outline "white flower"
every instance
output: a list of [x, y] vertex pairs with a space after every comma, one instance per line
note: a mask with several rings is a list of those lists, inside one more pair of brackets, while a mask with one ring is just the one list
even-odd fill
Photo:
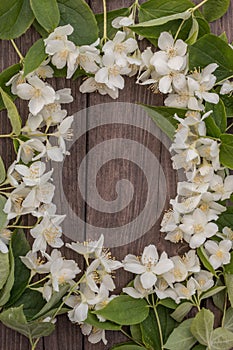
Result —
[[126, 67], [128, 64], [128, 55], [138, 49], [138, 45], [136, 40], [132, 38], [128, 38], [126, 41], [126, 33], [121, 31], [118, 31], [113, 39], [114, 40], [109, 40], [104, 44], [103, 49], [102, 49], [105, 54], [105, 55], [112, 56], [114, 57], [116, 65], [120, 66], [121, 67]]
[[32, 249], [33, 252], [40, 251], [44, 252], [46, 249], [48, 243], [51, 247], [58, 248], [59, 248], [64, 244], [61, 238], [62, 234], [62, 228], [58, 225], [64, 220], [65, 216], [63, 215], [55, 215], [52, 217], [46, 217], [48, 216], [43, 217], [42, 221], [32, 229], [30, 231], [31, 235], [35, 238]]
[[209, 222], [207, 217], [203, 211], [198, 208], [194, 210], [193, 214], [187, 215], [184, 216], [182, 220], [183, 223], [179, 226], [185, 234], [184, 237], [185, 239], [189, 244], [192, 249], [194, 249], [200, 246], [205, 242], [206, 238], [212, 237], [213, 236], [217, 233], [218, 229], [218, 227], [215, 223]]
[[213, 241], [208, 240], [205, 244], [205, 248], [207, 252], [209, 255], [209, 261], [212, 266], [216, 269], [223, 265], [230, 263], [231, 257], [230, 251], [232, 247], [232, 241], [228, 240], [223, 240], [218, 243]]
[[217, 200], [222, 200], [229, 199], [231, 195], [233, 192], [233, 175], [231, 175], [227, 176], [223, 181], [223, 178], [222, 177], [218, 175], [214, 175], [211, 181], [210, 182], [210, 187], [213, 192], [214, 190], [214, 198], [217, 202]]
[[56, 48], [56, 43], [59, 41], [65, 41], [67, 40], [67, 36], [73, 33], [73, 28], [69, 23], [68, 25], [62, 26], [57, 27], [44, 41], [46, 48], [46, 53], [48, 53], [50, 55], [54, 54], [54, 49], [53, 51], [54, 44]]
[[51, 178], [52, 171], [46, 174], [44, 174], [46, 168], [46, 164], [42, 162], [38, 161], [31, 164], [30, 167], [21, 164], [17, 164], [15, 165], [15, 169], [22, 177], [22, 179], [26, 186], [34, 186], [38, 185], [47, 181]]
[[134, 287], [127, 287], [123, 288], [123, 292], [136, 299], [141, 299], [146, 297], [150, 294], [153, 293], [153, 288], [147, 289], [143, 288], [142, 284], [140, 280], [140, 276], [136, 276], [136, 277], [134, 280]]
[[76, 242], [72, 242], [71, 244], [67, 243], [66, 246], [67, 247], [73, 250], [79, 254], [83, 255], [86, 261], [88, 261], [89, 258], [97, 258], [102, 254], [104, 239], [103, 233], [97, 241], [87, 241], [82, 243]]
[[101, 341], [102, 341], [106, 346], [107, 342], [105, 335], [105, 330], [101, 329], [98, 329], [88, 324], [83, 324], [81, 327], [82, 334], [87, 335], [88, 335], [88, 341], [93, 344], [95, 344]]
[[155, 284], [157, 279], [157, 275], [161, 275], [168, 271], [172, 269], [174, 265], [172, 261], [168, 258], [165, 252], [161, 253], [160, 260], [158, 254], [156, 247], [154, 245], [150, 245], [145, 247], [141, 258], [137, 258], [137, 257], [131, 254], [126, 256], [123, 262], [125, 270], [140, 275], [140, 279], [142, 286], [146, 289], [150, 289]]
[[216, 81], [216, 77], [212, 74], [218, 67], [218, 65], [214, 63], [210, 64], [204, 68], [201, 72], [196, 71], [191, 75], [189, 77], [189, 84], [192, 85], [192, 89], [195, 91], [195, 95], [201, 100], [204, 100], [211, 103], [216, 104], [219, 102], [219, 95], [215, 93], [211, 93], [207, 91], [211, 90], [214, 86]]
[[116, 88], [123, 89], [124, 87], [124, 80], [122, 76], [120, 75], [124, 74], [128, 74], [130, 72], [130, 68], [126, 67], [121, 67], [116, 64], [114, 56], [109, 54], [105, 54], [102, 59], [103, 67], [99, 69], [95, 75], [95, 78], [96, 82], [106, 84], [110, 89], [115, 90]]
[[30, 140], [23, 142], [24, 141], [20, 141], [20, 144], [17, 155], [17, 161], [18, 163], [20, 159], [26, 164], [34, 160], [37, 160], [41, 158], [45, 155], [46, 151], [46, 149], [44, 145], [40, 140], [36, 139], [30, 139]]
[[113, 20], [111, 24], [113, 25], [111, 26], [118, 29], [123, 27], [127, 27], [134, 24], [134, 20], [129, 16], [129, 17], [118, 16], [120, 17], [117, 17]]
[[175, 256], [170, 258], [173, 264], [173, 268], [169, 271], [163, 274], [162, 276], [171, 287], [174, 282], [181, 282], [185, 280], [187, 278], [188, 274], [188, 270], [186, 265], [182, 259], [182, 258], [178, 256]]
[[214, 285], [213, 276], [210, 272], [205, 270], [201, 270], [200, 272], [194, 274], [194, 279], [196, 284], [196, 288], [199, 293], [202, 292], [206, 291], [213, 287]]
[[73, 122], [74, 117], [72, 116], [68, 116], [70, 117], [65, 118], [58, 127], [56, 132], [54, 132], [52, 136], [54, 136], [58, 138], [58, 144], [59, 146], [62, 150], [63, 154], [67, 154], [65, 140], [70, 140], [72, 137], [73, 136], [71, 126]]
[[72, 260], [66, 260], [62, 258], [61, 254], [58, 250], [56, 253], [57, 254], [56, 258], [52, 260], [50, 268], [51, 280], [53, 288], [53, 290], [58, 292], [59, 290], [59, 285], [61, 285], [65, 283], [71, 283], [72, 281], [81, 271], [78, 266], [76, 262]]
[[187, 282], [186, 286], [180, 283], [176, 283], [174, 286], [174, 291], [177, 293], [178, 297], [176, 301], [177, 303], [182, 299], [191, 299], [192, 297], [192, 295], [194, 295], [196, 291], [196, 285], [195, 280], [191, 277]]
[[[10, 242], [12, 234], [12, 233], [9, 229], [5, 228], [2, 228], [0, 231], [0, 252], [4, 254], [8, 253], [8, 246]], [[7, 223], [4, 224], [7, 225]]]
[[18, 73], [11, 78], [6, 84], [6, 86], [12, 85], [11, 86], [11, 90], [12, 94], [17, 95], [17, 89], [19, 84], [26, 83], [26, 77], [24, 77], [24, 73], [23, 71], [19, 71], [19, 73]]
[[233, 231], [232, 229], [228, 227], [224, 227], [222, 231], [223, 237], [226, 239], [233, 240]]
[[24, 215], [29, 213], [35, 210], [34, 206], [31, 207], [27, 205], [30, 203], [25, 203], [25, 200], [30, 193], [31, 189], [24, 186], [24, 184], [21, 184], [15, 189], [11, 192], [8, 198], [3, 210], [7, 215], [8, 220], [10, 220], [20, 215]]
[[42, 63], [33, 73], [37, 75], [38, 77], [42, 79], [51, 78], [53, 77], [54, 70], [48, 64], [50, 60], [50, 57], [47, 58], [49, 59], [47, 59], [43, 62]]
[[45, 261], [37, 256], [37, 252], [34, 252], [30, 251], [24, 256], [20, 256], [21, 261], [25, 264], [26, 267], [32, 271], [33, 275], [37, 273], [43, 274], [45, 273], [49, 273], [50, 271], [50, 267]]
[[151, 64], [151, 60], [154, 54], [151, 49], [151, 47], [148, 47], [142, 52], [141, 57], [141, 63], [137, 80], [137, 83], [142, 84], [140, 85], [156, 84], [159, 80], [160, 75], [156, 72], [155, 67]]
[[99, 65], [101, 62], [100, 51], [95, 47], [99, 44], [99, 40], [96, 41], [96, 42], [91, 45], [85, 45], [78, 47], [76, 47], [75, 51], [70, 53], [67, 64], [67, 78], [71, 78], [71, 77], [79, 66], [85, 70], [87, 72], [91, 73], [95, 73], [99, 69]]
[[201, 157], [205, 158], [207, 160], [212, 162], [212, 165], [215, 171], [220, 169], [219, 156], [219, 148], [220, 146], [217, 141], [207, 138], [199, 138], [197, 142], [197, 151]]
[[228, 80], [227, 80], [225, 81], [224, 81], [220, 91], [220, 94], [224, 95], [227, 94], [231, 94], [233, 90], [233, 82], [232, 82]]
[[194, 273], [198, 273], [200, 270], [200, 262], [195, 250], [189, 250], [182, 258], [182, 260], [188, 271], [189, 272]]
[[[175, 42], [172, 36], [172, 35], [167, 32], [162, 32], [159, 37], [158, 42], [158, 47], [162, 50], [162, 54], [163, 54], [165, 58], [169, 68], [176, 70], [180, 70], [183, 69], [183, 68], [186, 63], [186, 59], [185, 57], [187, 49], [187, 45], [183, 40], [179, 39]], [[157, 55], [155, 54], [154, 58], [156, 59]]]
[[28, 83], [19, 84], [17, 88], [17, 93], [19, 97], [25, 100], [30, 100], [29, 103], [29, 111], [34, 115], [38, 114], [42, 109], [44, 106], [50, 103], [53, 103], [55, 99], [55, 92], [53, 88], [47, 84], [45, 83], [36, 76], [35, 76], [28, 79]]
[[85, 80], [84, 81], [80, 87], [80, 92], [83, 93], [89, 93], [97, 91], [102, 95], [106, 95], [108, 94], [111, 98], [116, 99], [118, 98], [119, 94], [119, 92], [117, 88], [115, 88], [115, 90], [110, 89], [105, 83], [97, 83], [94, 77], [91, 77]]

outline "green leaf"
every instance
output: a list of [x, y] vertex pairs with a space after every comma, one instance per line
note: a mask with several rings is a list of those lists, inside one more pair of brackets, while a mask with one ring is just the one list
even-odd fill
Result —
[[163, 346], [167, 349], [172, 350], [178, 350], [176, 349], [183, 350], [188, 350], [192, 348], [192, 347], [196, 342], [196, 340], [192, 334], [190, 330], [191, 325], [193, 320], [189, 319], [184, 321], [176, 328], [175, 328], [169, 337], [165, 345]]
[[186, 41], [187, 44], [192, 45], [196, 42], [198, 37], [199, 31], [199, 24], [196, 18], [194, 16], [192, 19], [192, 25], [191, 29], [189, 33], [189, 35]]
[[184, 302], [182, 303], [181, 303], [171, 315], [177, 322], [181, 322], [184, 318], [189, 312], [192, 309], [193, 305], [192, 303], [188, 302]]
[[[129, 16], [130, 12], [129, 8], [121, 8], [107, 13], [107, 35], [109, 39], [113, 39], [114, 36], [119, 29], [115, 28], [113, 28], [111, 24], [114, 19], [120, 16], [125, 17], [125, 16]], [[102, 37], [103, 37], [104, 20], [104, 16], [102, 12], [101, 14], [96, 14], [95, 16], [99, 29], [99, 36]]]
[[138, 27], [144, 27], [142, 28], [149, 27], [160, 26], [169, 22], [172, 21], [179, 19], [186, 20], [190, 18], [191, 16], [191, 12], [187, 11], [184, 11], [184, 12], [172, 14], [167, 16], [161, 17], [147, 21], [138, 23], [138, 24], [129, 27], [132, 29], [134, 29]]
[[203, 300], [213, 296], [217, 294], [226, 289], [226, 287], [224, 286], [214, 286], [214, 287], [207, 291], [201, 294], [200, 300]]
[[189, 66], [190, 70], [200, 67], [202, 68], [212, 63], [217, 63], [219, 67], [215, 70], [214, 74], [217, 78], [217, 82], [219, 82], [233, 76], [233, 49], [226, 43], [222, 40], [216, 36], [212, 34], [207, 34], [201, 38], [193, 45], [189, 47]]
[[7, 305], [8, 307], [15, 303], [22, 294], [24, 291], [28, 283], [30, 276], [30, 271], [22, 262], [20, 258], [20, 256], [25, 256], [30, 249], [30, 246], [27, 240], [23, 231], [21, 230], [17, 230], [19, 231], [14, 232], [12, 236], [11, 245], [12, 243], [12, 249], [14, 257], [15, 266], [14, 283], [13, 287], [11, 291], [11, 295], [10, 300], [9, 300]]
[[229, 263], [225, 265], [224, 266], [224, 271], [229, 274], [233, 274], [233, 252], [229, 253], [231, 254], [231, 258], [230, 263]]
[[60, 15], [58, 5], [56, 0], [39, 0], [41, 1], [35, 0], [30, 0], [30, 3], [31, 7], [36, 19], [41, 26], [48, 32], [52, 32], [58, 25], [60, 20]]
[[[213, 297], [212, 297], [214, 305], [222, 311], [224, 310], [226, 297], [226, 289], [223, 290], [217, 294], [213, 295]], [[223, 286], [223, 284], [221, 280], [219, 279], [216, 284], [218, 286]]]
[[98, 329], [110, 330], [117, 331], [121, 330], [121, 326], [108, 321], [102, 322], [99, 321], [97, 317], [97, 316], [90, 312], [88, 314], [87, 320], [86, 318], [85, 323], [89, 324]]
[[1, 156], [0, 157], [0, 183], [1, 185], [4, 181], [6, 177], [6, 172], [4, 163]]
[[232, 348], [233, 346], [233, 333], [226, 329], [221, 327], [219, 327], [212, 332], [211, 341], [211, 350], [228, 350]]
[[221, 100], [222, 100], [224, 104], [227, 117], [228, 118], [233, 118], [233, 96], [231, 95], [232, 96], [226, 95], [221, 95]]
[[213, 267], [209, 262], [208, 256], [207, 255], [203, 246], [202, 246], [198, 248], [197, 251], [198, 256], [200, 259], [205, 268], [211, 272], [212, 274], [216, 276], [216, 273]]
[[38, 23], [36, 19], [33, 22], [33, 26], [35, 29], [40, 35], [44, 40], [48, 35], [48, 32]]
[[156, 318], [153, 310], [150, 310], [148, 317], [140, 324], [141, 333], [142, 335], [142, 339], [143, 343], [147, 349], [159, 349], [161, 348], [161, 344], [159, 330]]
[[230, 0], [208, 0], [207, 3], [204, 4], [202, 8], [202, 11], [204, 16], [208, 22], [212, 22], [220, 18], [226, 13], [228, 9], [230, 4]]
[[[0, 73], [0, 87], [10, 96], [12, 100], [15, 100], [17, 96], [16, 96], [11, 93], [11, 88], [10, 86], [6, 86], [6, 84], [12, 77], [13, 76], [19, 72], [21, 67], [20, 64], [16, 64], [9, 67]], [[0, 96], [0, 110], [4, 109], [5, 107], [1, 95]]]
[[223, 327], [231, 332], [233, 332], [233, 308], [231, 307], [229, 307], [226, 312], [225, 317], [223, 320]]
[[6, 108], [8, 113], [8, 117], [10, 120], [12, 127], [13, 131], [17, 137], [20, 134], [22, 121], [21, 120], [20, 116], [16, 107], [14, 103], [6, 92], [0, 87], [0, 90], [3, 102]]
[[231, 307], [233, 307], [233, 274], [225, 274], [225, 282], [228, 294], [229, 302], [230, 300]]
[[221, 164], [230, 169], [233, 169], [233, 135], [229, 134], [222, 134], [220, 137], [221, 141], [220, 150], [220, 160]]
[[3, 288], [0, 292], [0, 307], [4, 306], [8, 301], [10, 297], [10, 293], [14, 283], [14, 258], [12, 250], [12, 246], [10, 242], [9, 251], [9, 274], [6, 282]]
[[2, 289], [6, 282], [9, 274], [10, 269], [9, 254], [10, 253], [4, 253], [0, 252], [0, 290]]
[[163, 336], [163, 340], [165, 343], [173, 330], [177, 325], [177, 323], [171, 316], [170, 311], [172, 311], [167, 309], [167, 308], [160, 305], [158, 305], [157, 308], [157, 310], [160, 322], [162, 332]]
[[140, 323], [145, 320], [149, 313], [149, 308], [147, 302], [143, 299], [135, 299], [129, 296], [124, 295], [120, 295], [112, 300], [107, 306], [100, 310], [96, 311], [92, 313], [102, 316], [106, 319], [121, 325], [131, 325]]
[[161, 299], [159, 302], [159, 304], [164, 306], [170, 309], [174, 309], [174, 311], [177, 307], [177, 304], [176, 303], [173, 299], [169, 298], [164, 298], [166, 299]]
[[229, 206], [230, 207], [227, 207], [226, 211], [220, 214], [219, 218], [216, 223], [217, 223], [218, 226], [220, 231], [222, 231], [223, 228], [227, 226], [228, 227], [232, 229], [233, 229], [233, 207]]
[[31, 320], [44, 306], [46, 302], [43, 298], [41, 293], [39, 291], [28, 289], [26, 289], [19, 299], [16, 302], [13, 306], [16, 307], [22, 305], [23, 305], [23, 311], [25, 316], [27, 320]]
[[199, 311], [193, 320], [191, 326], [191, 332], [193, 335], [198, 341], [198, 342], [202, 344], [210, 347], [210, 338], [213, 330], [214, 322], [214, 317], [213, 313], [209, 310], [203, 308], [201, 311]]
[[62, 300], [62, 299], [70, 287], [68, 284], [61, 286], [60, 285], [59, 292], [54, 292], [49, 300], [40, 311], [33, 316], [33, 320], [37, 319], [42, 317], [59, 304]]
[[201, 344], [197, 345], [191, 350], [206, 350], [206, 346], [200, 345]]
[[228, 44], [228, 38], [226, 32], [225, 31], [219, 35], [219, 38]]
[[23, 312], [23, 305], [19, 306], [21, 307], [14, 308], [10, 308], [4, 311], [0, 314], [0, 321], [6, 326], [24, 335], [29, 338], [33, 339], [49, 335], [52, 333], [55, 328], [54, 324], [47, 322], [34, 322], [28, 323], [25, 316]]
[[131, 335], [135, 342], [136, 341], [141, 343], [142, 341], [142, 336], [140, 324], [136, 324], [138, 325], [131, 325], [130, 328]]
[[26, 55], [24, 61], [24, 76], [25, 76], [30, 73], [37, 69], [45, 59], [46, 59], [47, 55], [45, 52], [44, 42], [43, 39], [40, 39], [34, 43], [29, 50]]
[[77, 45], [86, 45], [94, 43], [98, 38], [98, 28], [96, 20], [94, 15], [90, 8], [84, 0], [58, 0], [58, 4], [60, 12], [60, 25], [64, 25], [69, 24], [74, 28], [74, 32], [69, 36], [69, 40], [73, 41]]
[[5, 204], [7, 200], [4, 196], [0, 195], [0, 229], [4, 228], [6, 226], [7, 220], [7, 214], [3, 211]]
[[34, 20], [34, 16], [29, 4], [29, 0], [9, 0], [5, 1], [1, 1], [0, 14], [0, 39], [13, 39], [18, 37], [22, 35], [30, 26]]
[[206, 103], [205, 107], [205, 111], [207, 112], [212, 110], [213, 112], [210, 116], [205, 119], [205, 121], [207, 128], [207, 135], [210, 136], [214, 137], [218, 137], [223, 133], [226, 131], [227, 125], [227, 117], [225, 107], [223, 101], [220, 99], [218, 104], [216, 104]]
[[111, 350], [146, 350], [146, 348], [139, 346], [134, 343], [130, 342], [126, 343], [124, 343], [116, 345], [111, 348]]
[[184, 109], [180, 109], [167, 107], [157, 107], [146, 105], [140, 104], [143, 108], [148, 114], [160, 129], [172, 140], [173, 140], [176, 129], [178, 124], [176, 120], [174, 119], [174, 115], [177, 114], [180, 118], [184, 117], [186, 112], [188, 112]]

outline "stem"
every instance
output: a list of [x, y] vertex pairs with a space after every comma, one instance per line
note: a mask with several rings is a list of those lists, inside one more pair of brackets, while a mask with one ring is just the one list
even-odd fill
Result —
[[152, 294], [152, 301], [154, 312], [156, 319], [158, 327], [160, 339], [161, 345], [161, 350], [165, 349], [164, 348], [163, 337], [162, 330], [159, 317], [155, 303], [154, 298], [154, 294]]
[[0, 138], [9, 138], [10, 136], [10, 139], [13, 135], [13, 133], [9, 133], [11, 134], [6, 134], [0, 135]]
[[176, 41], [179, 34], [182, 28], [182, 27], [184, 24], [186, 20], [187, 19], [183, 19], [178, 29], [174, 38], [174, 41]]
[[196, 306], [199, 312], [200, 311], [201, 311], [199, 298], [197, 298], [194, 294], [193, 298], [195, 307]]
[[13, 39], [10, 40], [12, 45], [17, 53], [20, 59], [21, 62], [22, 60], [23, 62], [24, 58], [20, 51], [15, 43]]
[[106, 0], [102, 0], [103, 2], [104, 19], [104, 23], [103, 38], [103, 43], [105, 43], [107, 39], [107, 9]]
[[40, 339], [41, 338], [37, 338], [35, 342], [33, 342], [35, 343], [31, 342], [31, 347], [32, 345], [31, 350], [35, 350], [38, 343]]
[[227, 132], [233, 125], [233, 123], [231, 123], [226, 129]]
[[121, 330], [122, 334], [124, 334], [124, 335], [135, 343], [140, 346], [143, 346], [143, 344], [136, 340], [132, 337], [126, 332], [122, 329]]
[[202, 2], [197, 5], [193, 8], [189, 9], [193, 12], [194, 12], [199, 8], [204, 5], [207, 1], [210, 1], [208, 0], [203, 0]]
[[67, 300], [75, 290], [77, 287], [82, 281], [85, 277], [85, 275], [83, 275], [78, 282], [75, 283], [70, 290], [66, 297], [65, 297], [60, 305], [55, 312], [51, 319], [51, 321], [54, 320], [57, 315], [60, 311]]
[[226, 314], [227, 304], [227, 298], [225, 293], [224, 309], [223, 310], [222, 323], [222, 327], [224, 327], [225, 318]]
[[35, 282], [31, 284], [29, 284], [28, 283], [27, 288], [31, 288], [31, 287], [36, 285], [44, 281], [50, 277], [48, 276], [46, 276], [40, 280]]
[[28, 226], [14, 225], [8, 225], [7, 228], [18, 228], [25, 229], [29, 229], [34, 227], [34, 225], [32, 226]]

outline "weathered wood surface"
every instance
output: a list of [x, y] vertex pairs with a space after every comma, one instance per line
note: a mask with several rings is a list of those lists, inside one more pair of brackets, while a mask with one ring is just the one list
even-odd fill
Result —
[[[120, 157], [114, 158], [116, 151], [116, 146], [114, 142], [103, 143], [103, 141], [118, 139], [123, 150], [125, 146], [124, 140], [133, 140], [143, 145], [154, 154], [160, 164], [150, 181], [153, 181], [155, 194], [159, 195], [158, 182], [164, 172], [167, 189], [165, 196], [165, 204], [164, 209], [168, 208], [169, 198], [175, 195], [176, 190], [177, 174], [172, 170], [169, 153], [163, 143], [166, 145], [167, 139], [138, 109], [135, 114], [135, 121], [139, 123], [143, 120], [143, 128], [134, 125], [118, 124], [112, 121], [119, 111], [115, 104], [113, 110], [108, 105], [109, 119], [108, 124], [93, 128], [89, 132], [78, 138], [71, 148], [71, 155], [65, 160], [62, 172], [57, 175], [56, 180], [60, 187], [58, 191], [64, 190], [64, 196], [57, 197], [57, 205], [62, 209], [65, 198], [70, 205], [69, 216], [72, 220], [65, 224], [65, 232], [77, 232], [77, 226], [74, 220], [77, 216], [83, 220], [83, 225], [79, 225], [77, 236], [79, 240], [92, 237], [99, 234], [101, 228], [119, 227], [131, 222], [139, 215], [145, 205], [148, 194], [148, 185], [146, 176], [140, 168], [126, 157], [127, 151]], [[106, 201], [122, 200], [124, 193], [115, 191], [118, 180], [127, 179], [134, 185], [134, 192], [131, 203], [116, 213], [103, 213], [86, 204], [86, 200], [90, 200], [91, 192], [88, 188], [88, 177], [96, 168], [97, 162], [90, 163], [86, 154], [102, 143], [101, 149], [96, 154], [101, 157], [106, 153], [112, 152], [112, 160], [107, 161], [97, 173], [96, 184], [100, 196]], [[41, 340], [38, 346], [38, 350], [45, 350], [53, 348], [55, 350], [88, 350], [109, 349], [111, 345], [124, 339], [121, 335], [108, 333], [107, 335], [109, 342], [106, 347], [101, 343], [97, 345], [91, 345], [82, 336], [78, 327], [70, 323], [65, 316], [58, 319], [56, 330], [53, 335]], [[165, 241], [159, 234], [159, 228], [162, 214], [154, 224], [141, 238], [134, 240], [134, 231], [121, 233], [116, 237], [115, 242], [109, 241], [114, 247], [112, 251], [114, 256], [121, 260], [129, 252], [139, 254], [142, 250], [144, 245], [152, 242], [157, 244], [159, 251], [167, 250], [171, 255], [177, 253], [178, 248]], [[69, 115], [75, 113], [88, 107], [114, 101], [107, 97], [96, 94], [88, 95], [80, 95], [79, 90], [81, 80], [73, 81], [62, 79], [51, 82], [55, 88], [71, 87], [74, 101], [68, 108]], [[141, 103], [162, 105], [162, 97], [153, 94], [151, 90], [135, 85], [134, 78], [126, 79], [126, 88], [120, 94], [119, 101], [123, 103]], [[2, 325], [0, 325], [0, 350], [30, 350], [27, 339]], [[233, 40], [232, 24], [233, 10], [233, 1], [227, 14], [219, 21], [211, 26], [215, 34], [219, 34], [226, 30], [229, 40]], [[0, 56], [1, 70], [18, 61], [17, 55], [8, 42], [0, 41]], [[24, 55], [38, 35], [32, 30], [16, 41]], [[5, 141], [0, 143], [1, 154], [8, 165], [13, 161], [14, 153], [10, 141]], [[80, 176], [86, 188], [86, 196], [82, 197], [79, 187], [77, 173], [84, 157], [86, 161], [84, 171]], [[108, 10], [128, 6], [132, 3], [128, 0], [108, 0]], [[85, 129], [92, 122], [96, 112], [92, 110], [83, 112], [85, 117], [80, 125]], [[129, 279], [129, 275], [121, 272], [116, 274], [116, 285], [123, 286]], [[102, 11], [102, 0], [90, 0], [89, 3], [93, 10], [97, 13]], [[8, 133], [10, 129], [3, 112], [1, 122], [1, 133]], [[150, 163], [150, 156], [140, 148], [135, 150], [135, 155], [146, 158]], [[106, 114], [106, 106], [102, 105], [97, 111], [100, 118]], [[19, 102], [19, 106], [22, 116], [25, 112], [25, 103]], [[131, 243], [122, 245], [125, 233]], [[88, 228], [85, 222], [95, 227], [95, 235]], [[66, 256], [74, 259], [75, 255], [66, 249]], [[132, 113], [131, 107], [126, 107], [125, 115]], [[150, 128], [150, 133], [145, 129]], [[70, 238], [64, 238], [68, 242]], [[106, 239], [110, 238], [105, 234]]]

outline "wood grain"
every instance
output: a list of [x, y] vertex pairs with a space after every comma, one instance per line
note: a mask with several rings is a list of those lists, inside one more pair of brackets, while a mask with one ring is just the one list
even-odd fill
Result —
[[[58, 184], [56, 202], [61, 213], [63, 209], [65, 200], [69, 204], [68, 215], [72, 220], [66, 222], [64, 232], [74, 231], [79, 240], [89, 238], [94, 234], [89, 232], [86, 223], [96, 228], [94, 235], [98, 236], [100, 228], [108, 228], [122, 226], [130, 222], [137, 217], [145, 205], [147, 197], [148, 184], [144, 172], [136, 165], [123, 157], [114, 159], [116, 151], [114, 142], [109, 148], [109, 143], [105, 145], [106, 141], [117, 139], [124, 145], [124, 140], [132, 140], [141, 144], [157, 158], [164, 173], [167, 186], [165, 209], [169, 208], [169, 198], [174, 197], [176, 192], [177, 174], [172, 170], [170, 156], [163, 143], [167, 143], [166, 136], [159, 132], [158, 137], [154, 137], [154, 131], [148, 132], [146, 129], [150, 120], [144, 117], [144, 127], [139, 128], [134, 125], [127, 125], [123, 123], [113, 123], [111, 112], [118, 113], [115, 101], [114, 108], [109, 110], [109, 119], [107, 124], [93, 128], [85, 133], [74, 142], [70, 150], [71, 154], [65, 161], [61, 170], [59, 165], [50, 164], [59, 175], [55, 175], [56, 184]], [[90, 191], [88, 191], [88, 176], [95, 168], [97, 163], [89, 163], [88, 153], [99, 145], [102, 145], [101, 152], [98, 156], [102, 156], [111, 150], [113, 154], [112, 160], [108, 161], [99, 169], [96, 179], [96, 185], [100, 196], [106, 201], [112, 202], [118, 198], [116, 187], [119, 180], [126, 179], [133, 183], [134, 191], [132, 202], [118, 213], [104, 213], [91, 207], [87, 202], [90, 198]], [[109, 341], [106, 347], [101, 343], [96, 345], [89, 344], [83, 337], [78, 327], [68, 322], [67, 316], [58, 318], [56, 330], [52, 335], [41, 340], [38, 346], [38, 350], [92, 350], [109, 349], [112, 344], [122, 341], [124, 337], [120, 334], [109, 332], [107, 336]], [[114, 257], [121, 259], [129, 252], [139, 254], [145, 245], [152, 242], [156, 244], [160, 251], [166, 250], [172, 255], [182, 251], [183, 247], [175, 247], [165, 241], [159, 233], [160, 223], [162, 216], [161, 214], [152, 227], [141, 237], [134, 241], [134, 232], [127, 233], [132, 242], [123, 246], [119, 243], [124, 239], [122, 232], [118, 237], [119, 246], [112, 249]], [[102, 96], [96, 93], [89, 95], [81, 95], [78, 90], [82, 80], [70, 81], [63, 79], [52, 80], [53, 86], [57, 89], [65, 87], [71, 87], [74, 98], [74, 102], [67, 107], [69, 115], [74, 114], [91, 106], [102, 105], [98, 107], [98, 118], [103, 118], [106, 113], [106, 103], [113, 103], [110, 97]], [[133, 104], [140, 103], [162, 105], [163, 100], [161, 95], [156, 95], [146, 88], [135, 84], [135, 78], [126, 78], [126, 87], [120, 94], [118, 101], [122, 103], [129, 103]], [[26, 338], [0, 324], [0, 350], [31, 350]], [[228, 13], [219, 21], [211, 25], [214, 33], [219, 34], [225, 31], [230, 41], [233, 41], [232, 21], [233, 3], [232, 1]], [[0, 62], [2, 70], [17, 62], [18, 58], [11, 45], [5, 41], [0, 41]], [[38, 36], [35, 31], [31, 30], [21, 38], [15, 41], [24, 55]], [[15, 157], [11, 142], [0, 140], [0, 151], [7, 166], [13, 161]], [[77, 173], [83, 158], [86, 162], [81, 177], [86, 188], [86, 196], [82, 196], [79, 186]], [[107, 5], [109, 10], [128, 6], [133, 2], [128, 0], [110, 0]], [[130, 279], [130, 275], [121, 271], [116, 274], [115, 283], [119, 286], [123, 286]], [[85, 111], [86, 119], [80, 124], [84, 129], [91, 125], [95, 113], [93, 109]], [[11, 130], [4, 111], [2, 115], [0, 122], [1, 133], [7, 133]], [[102, 0], [90, 0], [89, 4], [95, 13], [102, 12]], [[163, 173], [158, 168], [153, 180], [156, 194], [158, 191], [158, 182]], [[22, 116], [26, 117], [26, 105], [23, 101], [18, 104]], [[83, 220], [83, 225], [77, 227], [75, 223], [76, 216]], [[67, 258], [76, 258], [74, 253], [66, 249]], [[139, 110], [135, 115], [135, 121], [140, 121], [142, 115]], [[81, 268], [84, 262], [79, 261]], [[71, 241], [66, 236], [65, 241]], [[62, 191], [63, 195], [58, 194]]]

